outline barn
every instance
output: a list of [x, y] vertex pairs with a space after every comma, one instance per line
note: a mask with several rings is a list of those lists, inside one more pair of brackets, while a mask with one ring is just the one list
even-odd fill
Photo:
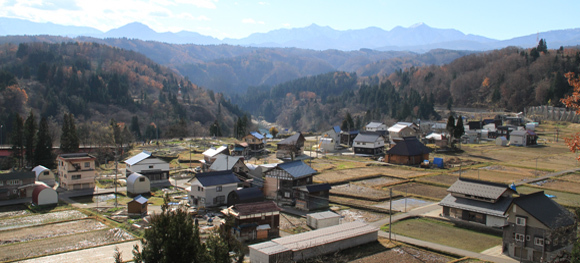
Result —
[[131, 175], [127, 177], [127, 193], [131, 195], [137, 195], [141, 194], [150, 193], [150, 181], [147, 177], [142, 175], [138, 173], [132, 173]]
[[415, 165], [419, 164], [424, 160], [428, 160], [431, 150], [423, 144], [415, 137], [411, 136], [412, 137], [406, 137], [401, 141], [397, 142], [397, 144], [393, 147], [387, 151], [386, 162], [395, 164], [410, 165]]
[[36, 183], [36, 184], [33, 190], [32, 197], [32, 202], [36, 205], [47, 205], [58, 204], [58, 193], [53, 189], [43, 183]]

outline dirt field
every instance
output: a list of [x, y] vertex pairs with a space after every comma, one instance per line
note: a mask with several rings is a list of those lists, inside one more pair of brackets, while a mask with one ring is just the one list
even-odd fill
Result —
[[342, 220], [342, 223], [352, 222], [355, 221], [359, 221], [365, 223], [373, 222], [382, 219], [386, 216], [385, 214], [375, 213], [357, 209], [344, 209], [346, 210], [341, 210], [337, 213], [344, 217]]
[[20, 216], [31, 214], [29, 210], [25, 210], [25, 206], [19, 205], [15, 206], [8, 206], [0, 207], [0, 219], [4, 218]]
[[122, 230], [114, 229], [103, 229], [79, 234], [69, 235], [52, 238], [48, 238], [36, 240], [33, 241], [0, 246], [0, 261], [5, 261], [59, 252], [63, 251], [74, 250], [101, 245], [124, 240], [132, 239], [132, 236]]
[[548, 194], [557, 196], [553, 200], [562, 205], [572, 207], [580, 207], [580, 195], [576, 194], [567, 193], [551, 190], [544, 190], [539, 188], [527, 186], [520, 186], [515, 189], [519, 192], [518, 193], [524, 194], [528, 194], [540, 191], [543, 191]]
[[403, 184], [392, 187], [394, 195], [396, 193], [401, 195], [405, 195], [406, 190], [409, 195], [414, 195], [419, 196], [436, 199], [443, 199], [447, 194], [447, 188], [424, 184], [418, 183], [406, 183], [408, 184]]
[[380, 175], [387, 176], [404, 179], [416, 177], [425, 175], [430, 173], [422, 171], [418, 171], [407, 169], [394, 167], [380, 166], [375, 167], [369, 167], [353, 169], [336, 170], [326, 171], [322, 173], [315, 176], [314, 181], [330, 183], [337, 183], [361, 180], [366, 178]]
[[446, 174], [440, 174], [432, 176], [427, 176], [416, 179], [419, 182], [426, 182], [435, 184], [440, 185], [450, 186], [458, 180], [458, 176]]
[[552, 190], [570, 192], [580, 194], [580, 183], [554, 179], [548, 179], [550, 180], [546, 180], [538, 182], [531, 184], [534, 185], [539, 186], [546, 189], [550, 189]]
[[[311, 228], [307, 226], [306, 219], [307, 218], [298, 217], [286, 214], [281, 213], [280, 220], [280, 230], [281, 230], [290, 234], [294, 234], [309, 231], [311, 230]], [[282, 236], [285, 233], [281, 233]]]
[[373, 189], [374, 188], [367, 187], [352, 183], [353, 184], [345, 184], [341, 185], [333, 186], [331, 190], [330, 189], [330, 194], [338, 194], [367, 199], [376, 200], [381, 200], [389, 198], [389, 193], [385, 191]]
[[533, 178], [533, 176], [529, 176], [521, 174], [509, 173], [505, 173], [500, 170], [500, 171], [481, 169], [472, 169], [468, 170], [457, 171], [451, 174], [457, 176], [461, 175], [461, 177], [475, 179], [500, 183], [508, 184], [514, 182], [527, 181], [525, 180], [529, 178]]
[[84, 220], [79, 220], [61, 223], [49, 224], [37, 226], [20, 228], [0, 231], [0, 245], [20, 242], [24, 242], [51, 237], [52, 238], [60, 236], [69, 235], [107, 228], [107, 226], [93, 219], [86, 219]]
[[453, 260], [453, 258], [445, 256], [428, 251], [406, 246], [399, 246], [383, 252], [361, 258], [350, 262], [353, 263], [420, 263], [424, 262], [433, 263], [439, 263], [448, 262]]
[[397, 178], [389, 177], [380, 177], [376, 178], [368, 179], [353, 182], [351, 183], [367, 187], [378, 188], [395, 184], [397, 184], [403, 181], [403, 180]]
[[580, 173], [571, 173], [573, 174], [568, 174], [558, 177], [558, 179], [562, 180], [576, 183], [580, 183]]
[[86, 215], [78, 211], [74, 210], [66, 210], [68, 211], [63, 211], [44, 214], [31, 215], [22, 217], [11, 218], [0, 221], [0, 230], [29, 226], [48, 223], [53, 222], [75, 219], [86, 218]]

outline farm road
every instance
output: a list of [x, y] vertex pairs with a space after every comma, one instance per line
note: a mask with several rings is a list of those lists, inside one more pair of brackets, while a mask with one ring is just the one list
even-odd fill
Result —
[[20, 262], [33, 263], [46, 263], [77, 262], [88, 262], [101, 263], [99, 262], [107, 263], [114, 262], [113, 256], [115, 247], [118, 247], [124, 260], [132, 259], [132, 253], [133, 245], [138, 244], [140, 245], [140, 241], [130, 241], [128, 242], [120, 243], [112, 245], [108, 245], [92, 248], [58, 254], [22, 261]]

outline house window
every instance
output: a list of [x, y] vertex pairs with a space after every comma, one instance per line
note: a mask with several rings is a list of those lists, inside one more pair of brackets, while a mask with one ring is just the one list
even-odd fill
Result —
[[149, 166], [150, 170], [151, 169], [155, 167], [152, 165]]
[[535, 239], [534, 237], [534, 244], [538, 246], [544, 246], [544, 239], [536, 237]]
[[265, 220], [265, 215], [263, 213], [261, 216], [261, 220]]
[[46, 175], [49, 175], [49, 171], [46, 171], [42, 174]]
[[21, 180], [17, 179], [12, 179], [14, 180], [9, 180], [7, 181], [7, 185], [20, 185], [22, 184]]
[[141, 177], [140, 179], [139, 177], [139, 182], [144, 182], [145, 180], [145, 178]]
[[514, 237], [515, 241], [525, 242], [524, 241], [524, 235], [522, 234], [516, 233]]
[[76, 180], [81, 179], [81, 175], [71, 175], [71, 179], [74, 180]]
[[85, 162], [84, 165], [85, 168], [90, 168], [90, 162]]
[[214, 204], [224, 204], [225, 202], [225, 196], [217, 196], [214, 200]]
[[527, 235], [526, 237], [526, 241], [530, 241], [531, 239], [530, 235]]
[[284, 192], [284, 197], [286, 198], [290, 198], [290, 192]]
[[516, 217], [516, 224], [521, 226], [525, 226], [526, 224], [526, 218], [520, 217]]
[[217, 186], [216, 188], [216, 192], [221, 192], [222, 190], [222, 186]]

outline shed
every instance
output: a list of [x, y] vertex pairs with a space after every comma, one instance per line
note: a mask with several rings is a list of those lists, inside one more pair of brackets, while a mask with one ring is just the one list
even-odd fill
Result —
[[35, 181], [38, 182], [42, 182], [46, 184], [51, 187], [55, 185], [55, 176], [53, 172], [49, 169], [41, 165], [39, 165], [32, 169], [32, 171], [36, 173], [36, 177]]
[[341, 216], [340, 215], [330, 211], [326, 211], [322, 212], [307, 214], [307, 225], [314, 229], [317, 229], [331, 226], [338, 225], [340, 221]]
[[136, 196], [132, 201], [128, 202], [128, 214], [131, 215], [146, 215], [147, 213], [147, 205], [148, 199], [140, 195]]
[[502, 136], [501, 137], [497, 137], [495, 141], [496, 145], [499, 146], [508, 146], [508, 141], [506, 137]]
[[259, 202], [264, 201], [264, 196], [260, 188], [254, 187], [249, 187], [251, 188], [246, 188], [238, 189], [229, 193], [227, 197], [227, 206], [231, 206], [236, 204], [247, 203]]
[[411, 137], [404, 137], [402, 141], [399, 142], [389, 150], [388, 149], [386, 158], [388, 163], [400, 164], [407, 165], [414, 165], [419, 164], [425, 160], [429, 160], [429, 154], [431, 150], [423, 144], [415, 137], [409, 136]]
[[335, 152], [337, 148], [336, 141], [334, 140], [336, 139], [323, 137], [324, 138], [320, 138], [318, 149], [322, 152]]
[[138, 173], [133, 173], [128, 177], [127, 178], [127, 193], [133, 195], [137, 195], [146, 193], [150, 193], [150, 181], [147, 177], [142, 175]]
[[510, 141], [510, 145], [524, 146], [535, 145], [537, 144], [537, 136], [534, 131], [528, 130], [519, 130], [511, 133]]
[[32, 202], [36, 205], [47, 205], [58, 204], [58, 193], [53, 189], [43, 183], [37, 183], [33, 190], [32, 197]]
[[434, 157], [433, 164], [439, 168], [444, 168], [444, 160], [441, 158], [436, 157], [435, 159]]

